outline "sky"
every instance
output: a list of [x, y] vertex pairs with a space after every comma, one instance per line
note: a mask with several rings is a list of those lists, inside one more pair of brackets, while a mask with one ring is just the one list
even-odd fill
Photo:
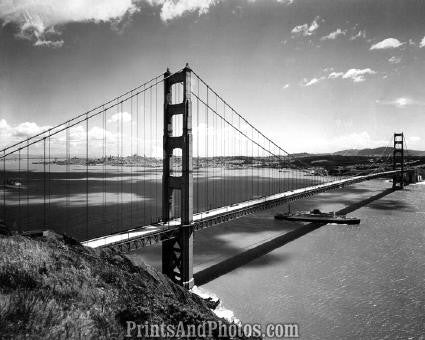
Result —
[[408, 148], [425, 150], [425, 88], [422, 83], [425, 76], [425, 2], [417, 0], [116, 0], [0, 0], [0, 142], [3, 146], [15, 138], [23, 138], [85, 111], [163, 72], [169, 67], [172, 71], [180, 69], [186, 62], [244, 116], [260, 130], [289, 152], [330, 152], [346, 149], [384, 146], [391, 143], [393, 132], [404, 131]]

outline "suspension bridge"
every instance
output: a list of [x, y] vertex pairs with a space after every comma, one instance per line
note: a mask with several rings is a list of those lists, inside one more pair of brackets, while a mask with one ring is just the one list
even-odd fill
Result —
[[291, 155], [260, 131], [231, 105], [201, 77], [188, 66], [176, 72], [168, 71], [92, 109], [26, 139], [11, 140], [10, 145], [0, 151], [3, 168], [1, 195], [2, 199], [1, 220], [10, 228], [19, 232], [49, 229], [66, 234], [93, 248], [106, 247], [127, 251], [162, 241], [163, 272], [180, 285], [190, 288], [193, 284], [193, 237], [194, 231], [294, 200], [376, 178], [393, 178], [393, 189], [403, 188], [409, 168], [405, 168], [405, 145], [403, 133], [396, 133], [392, 144], [372, 162], [364, 160], [341, 171], [338, 167], [326, 167], [313, 162], [307, 163], [303, 157]]

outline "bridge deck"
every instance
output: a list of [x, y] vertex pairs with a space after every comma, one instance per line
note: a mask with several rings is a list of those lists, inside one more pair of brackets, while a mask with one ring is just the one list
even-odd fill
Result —
[[[389, 176], [394, 174], [399, 171], [387, 171], [378, 173], [348, 178], [313, 186], [293, 190], [247, 201], [232, 205], [210, 210], [205, 212], [195, 214], [193, 217], [193, 228], [197, 230], [234, 219], [261, 210], [267, 209], [283, 203], [303, 198], [322, 192], [328, 191], [375, 178]], [[175, 234], [181, 226], [178, 218], [165, 223], [161, 223], [135, 228], [124, 232], [100, 237], [83, 242], [83, 245], [93, 248], [100, 248], [105, 247], [114, 248], [123, 251], [128, 251], [152, 244], [157, 243], [175, 236]]]

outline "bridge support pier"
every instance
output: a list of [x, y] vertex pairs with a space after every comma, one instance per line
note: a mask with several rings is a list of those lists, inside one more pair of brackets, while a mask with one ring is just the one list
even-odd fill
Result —
[[162, 272], [165, 274], [175, 282], [188, 289], [192, 288], [194, 284], [193, 275], [193, 231], [191, 226], [182, 226], [176, 237], [162, 242]]
[[[182, 71], [171, 75], [168, 69], [164, 76], [164, 126], [163, 149], [163, 184], [162, 213], [164, 224], [172, 218], [181, 217], [181, 225], [175, 236], [162, 242], [162, 271], [175, 282], [188, 289], [192, 288], [194, 283], [193, 278], [193, 200], [192, 129], [191, 94], [191, 71], [187, 64]], [[180, 104], [176, 102], [177, 98], [173, 98], [172, 85], [183, 86], [183, 100]], [[181, 173], [176, 175], [170, 165], [177, 162], [181, 159]], [[182, 131], [176, 131], [175, 121], [182, 121]], [[180, 203], [178, 206], [176, 198], [174, 194], [180, 195]], [[179, 209], [179, 216], [172, 216], [175, 211]], [[174, 156], [176, 162], [171, 163]], [[181, 150], [175, 154], [175, 150]]]
[[403, 133], [394, 133], [394, 137], [393, 160], [393, 170], [401, 170], [401, 172], [396, 173], [393, 177], [393, 190], [398, 190], [404, 188], [404, 137]]

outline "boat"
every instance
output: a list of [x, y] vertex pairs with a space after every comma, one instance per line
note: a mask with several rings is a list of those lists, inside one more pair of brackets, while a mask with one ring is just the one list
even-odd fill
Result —
[[8, 179], [5, 184], [4, 186], [7, 188], [12, 189], [22, 189], [22, 183], [17, 179]]
[[275, 219], [282, 220], [294, 221], [305, 222], [315, 222], [328, 223], [343, 224], [352, 225], [360, 223], [360, 219], [353, 217], [348, 217], [344, 215], [336, 215], [335, 212], [326, 213], [322, 212], [318, 209], [314, 209], [308, 212], [302, 211], [294, 213], [280, 213], [275, 215]]

